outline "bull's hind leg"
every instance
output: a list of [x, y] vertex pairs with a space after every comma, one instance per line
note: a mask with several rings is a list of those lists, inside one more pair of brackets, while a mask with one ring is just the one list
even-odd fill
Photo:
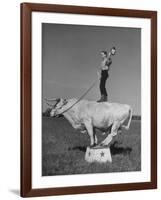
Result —
[[111, 132], [105, 139], [105, 140], [100, 143], [101, 146], [105, 146], [109, 145], [109, 142], [110, 144], [114, 136], [116, 136], [119, 128], [121, 124], [119, 123], [121, 122], [116, 122], [112, 125]]

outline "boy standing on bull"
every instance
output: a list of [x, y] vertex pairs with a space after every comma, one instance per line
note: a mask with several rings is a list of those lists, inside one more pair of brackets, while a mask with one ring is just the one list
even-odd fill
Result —
[[100, 82], [99, 89], [100, 87], [101, 98], [96, 102], [102, 102], [107, 101], [108, 93], [107, 95], [106, 86], [105, 88], [106, 81], [109, 76], [109, 72], [110, 66], [112, 63], [112, 59], [111, 57], [115, 55], [116, 51], [116, 48], [114, 47], [112, 47], [108, 55], [107, 56], [107, 51], [101, 51], [102, 60], [101, 62], [101, 66], [99, 68], [98, 75]]

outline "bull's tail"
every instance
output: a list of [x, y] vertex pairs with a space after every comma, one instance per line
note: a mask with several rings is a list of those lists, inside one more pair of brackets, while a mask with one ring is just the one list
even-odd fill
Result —
[[122, 127], [124, 127], [127, 131], [129, 128], [131, 123], [132, 117], [132, 108], [130, 106], [129, 113], [129, 120], [127, 125], [122, 125]]

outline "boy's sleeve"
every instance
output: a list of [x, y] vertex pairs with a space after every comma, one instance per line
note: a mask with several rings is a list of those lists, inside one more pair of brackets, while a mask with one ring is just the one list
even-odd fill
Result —
[[112, 64], [112, 59], [110, 58], [109, 57], [106, 63], [108, 67], [109, 66]]

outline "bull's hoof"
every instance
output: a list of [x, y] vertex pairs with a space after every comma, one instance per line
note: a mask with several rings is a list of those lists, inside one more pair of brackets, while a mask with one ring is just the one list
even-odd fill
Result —
[[94, 145], [90, 145], [90, 148], [96, 147], [98, 145], [96, 144], [92, 144]]
[[107, 144], [103, 143], [101, 143], [96, 146], [98, 147], [102, 147], [100, 148], [104, 147], [105, 147], [105, 148], [110, 146], [111, 143]]

